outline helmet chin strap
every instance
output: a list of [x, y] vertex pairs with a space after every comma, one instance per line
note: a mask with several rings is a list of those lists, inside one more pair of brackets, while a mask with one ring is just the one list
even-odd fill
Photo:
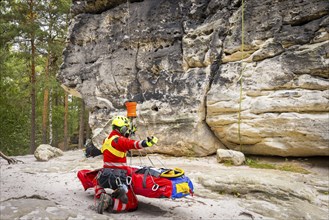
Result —
[[130, 129], [125, 126], [122, 127], [118, 129], [120, 130], [117, 131], [121, 132], [119, 133], [126, 137], [129, 137], [130, 133], [129, 130]]

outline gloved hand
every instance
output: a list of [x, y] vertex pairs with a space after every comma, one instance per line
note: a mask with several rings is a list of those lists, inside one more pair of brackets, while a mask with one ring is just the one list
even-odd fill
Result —
[[158, 139], [156, 137], [152, 136], [153, 137], [147, 137], [146, 144], [149, 148], [150, 147], [154, 145], [158, 142]]

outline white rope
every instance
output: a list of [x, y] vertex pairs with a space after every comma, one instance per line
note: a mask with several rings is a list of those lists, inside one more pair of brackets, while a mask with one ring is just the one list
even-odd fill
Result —
[[[129, 0], [127, 0], [126, 4], [127, 6], [127, 16], [125, 17], [125, 21], [127, 25], [127, 32], [129, 43], [129, 47], [132, 48], [131, 46], [130, 31], [130, 26], [129, 22], [130, 14], [130, 7]], [[148, 160], [149, 160], [153, 167], [155, 167], [154, 163], [148, 155], [147, 151], [145, 149], [144, 152], [146, 152], [146, 156]], [[140, 150], [137, 150], [139, 154], [140, 165], [143, 166], [143, 163], [142, 159], [143, 155], [141, 154]], [[164, 164], [157, 158], [156, 158], [161, 164], [164, 168], [165, 168]], [[131, 153], [131, 158], [130, 163], [132, 166], [132, 155]], [[139, 27], [139, 20], [139, 18], [137, 22], [138, 22], [137, 26]], [[138, 134], [139, 141], [141, 139]], [[139, 115], [142, 117], [140, 113]], [[144, 122], [144, 123], [146, 122], [142, 119]], [[138, 18], [140, 17], [138, 16], [137, 16]], [[138, 14], [138, 11], [137, 12]]]

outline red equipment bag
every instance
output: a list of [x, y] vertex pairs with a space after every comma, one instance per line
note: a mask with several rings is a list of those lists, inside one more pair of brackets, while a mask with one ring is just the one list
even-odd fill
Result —
[[[150, 167], [139, 167], [139, 169], [131, 168], [135, 170], [132, 173], [132, 180], [131, 182], [133, 190], [136, 194], [151, 198], [170, 198], [174, 199], [184, 197], [189, 195], [193, 195], [193, 185], [190, 179], [184, 175], [184, 171], [180, 169], [176, 168], [174, 170], [170, 169], [158, 169]], [[85, 190], [93, 187], [97, 185], [97, 175], [101, 169], [92, 171], [88, 170], [82, 170], [78, 171], [77, 175], [83, 186]]]
[[92, 170], [94, 171], [88, 170], [82, 170], [78, 171], [77, 176], [81, 182], [84, 188], [84, 190], [88, 190], [86, 189], [91, 188], [97, 185], [96, 178], [97, 175], [100, 170], [101, 169], [96, 169], [98, 170]]
[[172, 169], [166, 169], [162, 168], [158, 169], [150, 167], [143, 167], [135, 172], [132, 176], [133, 189], [136, 194], [151, 198], [170, 198], [174, 199], [184, 197], [188, 195], [193, 195], [193, 185], [189, 178], [184, 175], [184, 171], [178, 168]]
[[134, 173], [132, 177], [133, 189], [136, 194], [151, 198], [170, 198], [172, 190], [172, 185], [170, 180], [169, 179], [154, 175], [154, 176], [150, 174], [146, 173]]

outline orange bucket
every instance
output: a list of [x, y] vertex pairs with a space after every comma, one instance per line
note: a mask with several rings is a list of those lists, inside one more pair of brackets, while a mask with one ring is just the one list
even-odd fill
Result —
[[126, 102], [125, 104], [127, 111], [127, 117], [137, 117], [136, 110], [137, 103], [135, 102]]

